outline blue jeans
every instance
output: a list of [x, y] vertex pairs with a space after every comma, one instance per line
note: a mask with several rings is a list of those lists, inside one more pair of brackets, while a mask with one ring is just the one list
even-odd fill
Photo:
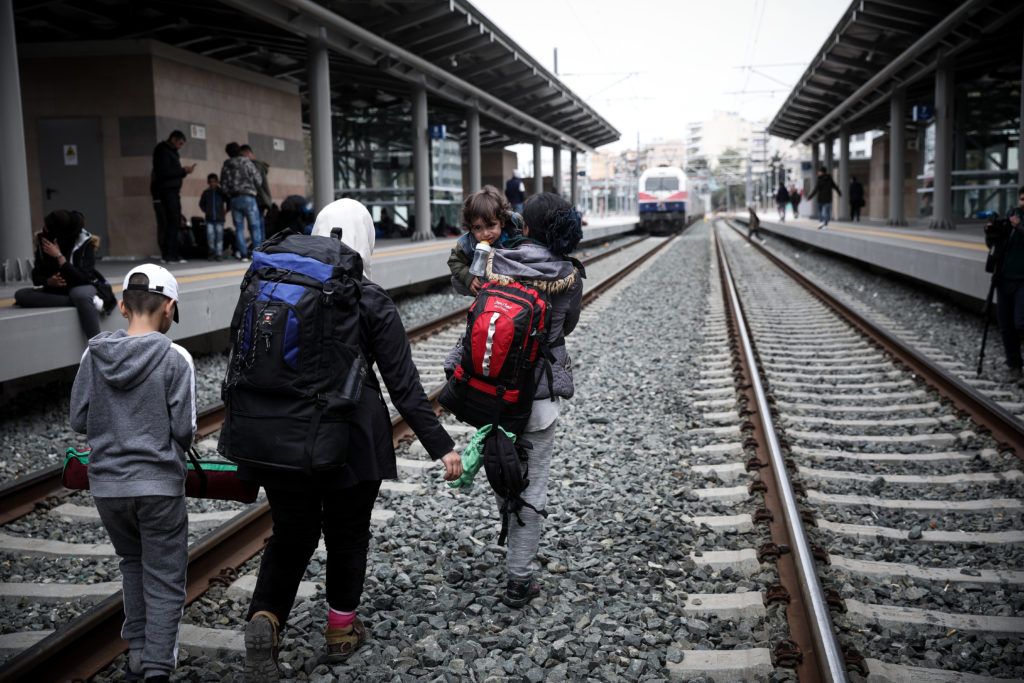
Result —
[[1007, 365], [1012, 368], [1022, 368], [1021, 339], [1024, 334], [1024, 280], [1005, 280], [997, 285], [997, 317], [1003, 343]]
[[220, 221], [209, 221], [206, 228], [207, 232], [208, 256], [221, 256], [223, 245], [224, 222]]
[[231, 200], [230, 205], [236, 236], [236, 248], [242, 257], [247, 256], [247, 252], [244, 227], [244, 220], [248, 220], [249, 230], [252, 237], [254, 250], [263, 242], [262, 220], [259, 213], [255, 196], [241, 195], [235, 197]]
[[818, 210], [818, 218], [820, 222], [827, 226], [829, 222], [830, 218], [831, 210], [831, 202], [826, 203], [819, 203]]

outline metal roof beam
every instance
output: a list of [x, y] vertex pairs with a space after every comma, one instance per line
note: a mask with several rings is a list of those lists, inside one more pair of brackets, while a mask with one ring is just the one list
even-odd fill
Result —
[[822, 78], [845, 84], [851, 86], [858, 87], [863, 81], [835, 71], [820, 67], [815, 69], [808, 80], [822, 79]]
[[446, 5], [437, 5], [399, 16], [385, 16], [381, 21], [372, 23], [369, 28], [389, 38], [413, 26], [445, 16], [450, 13], [450, 8]]
[[[321, 27], [326, 28], [328, 48], [370, 65], [374, 65], [385, 74], [410, 83], [423, 82], [429, 91], [451, 104], [464, 104], [467, 99], [476, 99], [482, 116], [490, 116], [509, 125], [518, 127], [524, 134], [532, 134], [591, 150], [594, 142], [580, 140], [518, 109], [486, 91], [446, 71], [438, 66], [344, 18], [312, 0], [220, 0], [225, 4], [262, 20], [311, 39], [319, 39]], [[616, 130], [592, 112], [591, 117], [612, 135], [618, 135]]]
[[461, 78], [466, 79], [470, 79], [478, 75], [494, 69], [499, 66], [513, 63], [509, 56], [504, 54], [497, 57], [472, 64], [464, 68], [458, 68], [453, 71]]
[[878, 64], [872, 64], [864, 60], [852, 59], [829, 53], [824, 60], [823, 64], [834, 64], [861, 71], [867, 73], [872, 72], [877, 70]]
[[433, 60], [446, 54], [454, 56], [459, 52], [465, 50], [471, 50], [477, 47], [481, 47], [489, 43], [489, 38], [485, 35], [476, 34], [462, 39], [451, 41], [442, 40], [438, 45], [427, 47], [419, 53], [422, 58]]
[[[852, 118], [847, 113], [856, 106], [865, 107], [864, 98], [878, 88], [883, 86], [898, 72], [935, 47], [949, 31], [970, 16], [973, 11], [984, 4], [989, 0], [965, 0], [934, 27], [922, 36], [895, 59], [890, 62], [839, 105], [826, 114], [818, 123], [807, 130], [797, 141], [800, 142], [817, 137], [831, 122], [836, 121], [842, 116], [848, 120]], [[862, 108], [860, 114], [867, 109]]]
[[422, 29], [411, 29], [405, 32], [411, 37], [406, 37], [393, 34], [389, 34], [389, 39], [393, 38], [404, 49], [411, 52], [417, 52], [416, 48], [426, 43], [431, 43], [440, 38], [465, 29], [466, 23], [465, 18], [453, 18], [442, 22], [435, 22]]
[[920, 24], [911, 26], [905, 25], [883, 17], [864, 12], [855, 12], [854, 20], [858, 26], [874, 28], [886, 33], [903, 35], [915, 37], [920, 35], [923, 31], [927, 29], [927, 25]]

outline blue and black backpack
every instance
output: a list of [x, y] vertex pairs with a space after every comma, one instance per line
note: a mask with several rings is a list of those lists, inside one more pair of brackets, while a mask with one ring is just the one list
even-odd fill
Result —
[[360, 255], [340, 241], [341, 229], [335, 227], [331, 237], [304, 235], [286, 231], [276, 234], [253, 252], [253, 261], [241, 284], [241, 294], [231, 322], [231, 350], [222, 392], [226, 415], [219, 442], [219, 452], [232, 461], [257, 467], [307, 473], [344, 467], [348, 448], [349, 422], [358, 404], [367, 368], [359, 346], [359, 307], [363, 266]]

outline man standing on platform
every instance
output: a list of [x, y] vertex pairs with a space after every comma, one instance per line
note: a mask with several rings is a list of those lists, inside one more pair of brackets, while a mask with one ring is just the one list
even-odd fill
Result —
[[180, 191], [184, 177], [194, 171], [196, 164], [184, 167], [180, 164], [179, 150], [185, 145], [186, 137], [180, 130], [174, 130], [168, 139], [157, 144], [153, 152], [153, 167], [151, 181], [151, 192], [156, 210], [162, 214], [164, 220], [162, 235], [160, 233], [160, 223], [158, 219], [158, 239], [160, 239], [161, 261], [165, 263], [186, 263], [179, 253], [179, 229], [181, 217]]
[[819, 167], [817, 180], [814, 190], [806, 197], [807, 201], [817, 196], [819, 201], [818, 216], [820, 223], [817, 229], [821, 229], [827, 226], [831, 216], [832, 192], [834, 191], [841, 196], [842, 194], [831, 177], [826, 171], [824, 167]]
[[506, 182], [505, 193], [514, 213], [522, 214], [525, 197], [525, 186], [518, 170], [513, 170], [513, 177]]

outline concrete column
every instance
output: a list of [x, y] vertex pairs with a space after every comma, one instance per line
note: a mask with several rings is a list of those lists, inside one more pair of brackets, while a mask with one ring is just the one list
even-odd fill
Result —
[[[810, 142], [812, 155], [811, 184], [809, 192], [814, 192], [817, 176], [818, 169], [820, 165], [820, 146], [818, 142]], [[811, 201], [811, 205], [810, 209], [812, 218], [817, 219], [818, 215], [819, 198], [816, 193], [814, 197]]]
[[577, 151], [574, 147], [570, 153], [570, 202], [573, 206], [577, 205], [579, 192], [578, 155]]
[[326, 31], [322, 26], [319, 30], [321, 41], [309, 41], [309, 106], [314, 201], [315, 209], [319, 211], [335, 199], [335, 183], [333, 163], [333, 138], [331, 116], [331, 104], [329, 62], [328, 50], [325, 43]]
[[[1021, 87], [1021, 94], [1019, 116], [1019, 127], [1018, 160], [1018, 186], [1024, 186], [1024, 87]], [[1024, 83], [1024, 51], [1022, 51], [1022, 83]]]
[[0, 0], [0, 137], [4, 142], [0, 147], [0, 269], [0, 281], [14, 281], [28, 279], [33, 251], [29, 193], [23, 116], [12, 0]]
[[543, 192], [543, 184], [541, 139], [535, 138], [533, 145], [534, 184], [533, 194], [539, 194]]
[[468, 182], [468, 191], [471, 193], [479, 190], [482, 186], [480, 140], [480, 123], [478, 110], [475, 106], [467, 109]]
[[850, 177], [849, 166], [849, 142], [850, 138], [848, 129], [843, 125], [840, 130], [839, 143], [839, 160], [838, 185], [841, 193], [839, 204], [838, 220], [846, 221], [850, 220], [851, 214], [849, 196]]
[[417, 227], [411, 238], [415, 241], [430, 240], [434, 238], [430, 206], [430, 153], [428, 135], [427, 93], [424, 83], [419, 83], [413, 86], [412, 97], [412, 110], [414, 173], [414, 212]]
[[561, 196], [563, 194], [562, 189], [562, 170], [561, 155], [562, 149], [560, 145], [556, 144], [552, 146], [553, 154], [553, 192]]
[[890, 142], [889, 165], [889, 214], [888, 225], [907, 226], [904, 213], [904, 179], [905, 125], [906, 107], [905, 91], [901, 88], [893, 91], [890, 103]]
[[933, 213], [929, 228], [934, 229], [953, 229], [952, 210], [952, 196], [953, 120], [954, 96], [953, 69], [948, 60], [940, 59], [936, 70], [935, 93], [935, 155], [934, 188], [932, 204]]

